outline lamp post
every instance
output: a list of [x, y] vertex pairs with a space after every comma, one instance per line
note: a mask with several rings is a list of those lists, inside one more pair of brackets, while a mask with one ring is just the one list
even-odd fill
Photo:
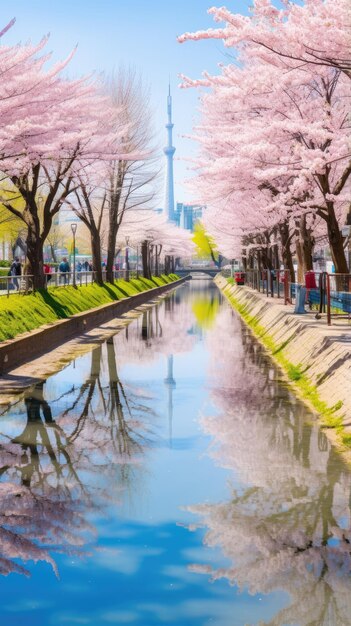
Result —
[[126, 280], [129, 281], [129, 252], [128, 248], [129, 242], [129, 238], [127, 235], [125, 238], [126, 243], [125, 256], [126, 277]]
[[77, 227], [77, 223], [71, 223], [71, 229], [73, 237], [73, 287], [76, 287], [76, 250], [75, 239]]
[[138, 280], [139, 276], [139, 244], [137, 244], [136, 251], [136, 277]]

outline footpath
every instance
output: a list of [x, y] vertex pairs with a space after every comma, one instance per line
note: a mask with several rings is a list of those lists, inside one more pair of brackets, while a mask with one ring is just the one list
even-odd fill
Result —
[[287, 376], [294, 384], [300, 397], [309, 403], [320, 416], [324, 426], [332, 430], [338, 442], [351, 448], [351, 324], [346, 320], [336, 320], [329, 328], [324, 320], [316, 320], [313, 312], [301, 315], [293, 314], [293, 307], [270, 299], [248, 287], [230, 284], [226, 278], [218, 275], [215, 280], [216, 284], [281, 367]]

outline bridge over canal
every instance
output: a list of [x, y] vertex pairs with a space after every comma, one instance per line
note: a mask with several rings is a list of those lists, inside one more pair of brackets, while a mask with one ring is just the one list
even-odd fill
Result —
[[194, 274], [206, 274], [212, 277], [213, 278], [221, 271], [216, 268], [210, 267], [189, 267], [187, 268], [177, 268], [176, 273], [181, 277]]

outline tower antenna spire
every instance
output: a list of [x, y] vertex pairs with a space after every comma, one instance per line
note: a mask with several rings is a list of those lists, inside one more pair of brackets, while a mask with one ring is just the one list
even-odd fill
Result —
[[172, 121], [172, 100], [170, 84], [170, 76], [169, 79], [169, 85], [167, 101], [167, 114], [168, 120], [166, 126], [168, 140], [167, 145], [164, 149], [164, 153], [166, 157], [167, 161], [166, 186], [165, 197], [165, 202], [164, 209], [167, 215], [169, 221], [175, 221], [174, 198], [173, 160], [173, 158], [175, 151], [172, 140], [172, 132], [174, 125]]

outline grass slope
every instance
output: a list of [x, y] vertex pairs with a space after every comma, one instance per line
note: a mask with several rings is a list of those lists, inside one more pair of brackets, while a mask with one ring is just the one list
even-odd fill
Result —
[[147, 290], [170, 283], [180, 278], [174, 274], [167, 276], [154, 277], [150, 280], [142, 278], [129, 280], [131, 281], [118, 280], [114, 285], [110, 284], [99, 285], [93, 284], [75, 288], [71, 286], [63, 287], [52, 287], [47, 290], [39, 290], [33, 294], [4, 296], [0, 297], [0, 341], [13, 338], [22, 333], [36, 329], [43, 325], [67, 318], [73, 315]]

